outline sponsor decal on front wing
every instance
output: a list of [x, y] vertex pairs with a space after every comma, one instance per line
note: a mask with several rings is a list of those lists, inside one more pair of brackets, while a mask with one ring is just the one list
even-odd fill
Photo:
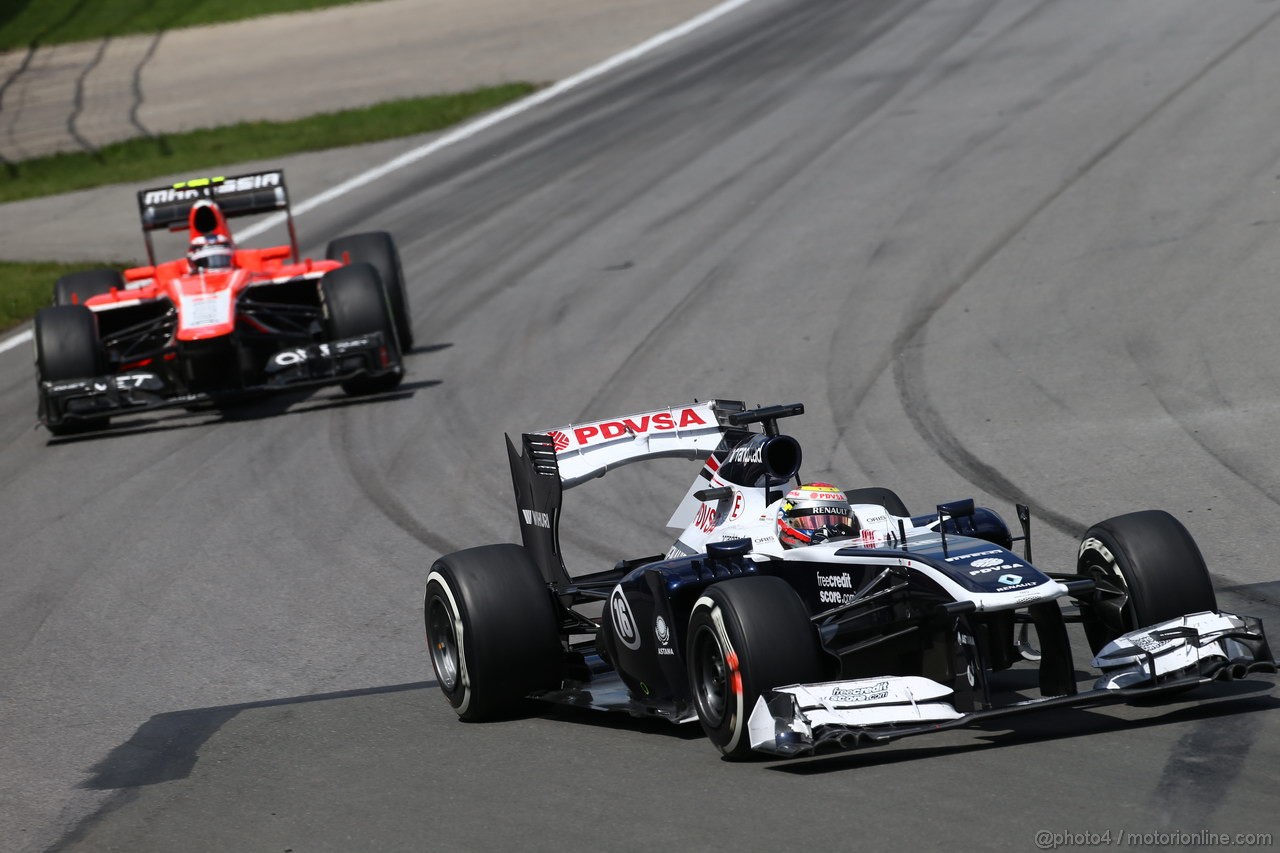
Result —
[[889, 681], [883, 680], [868, 684], [864, 684], [854, 687], [839, 686], [832, 688], [829, 694], [830, 701], [840, 703], [860, 703], [878, 701], [888, 698], [889, 690]]
[[951, 693], [951, 688], [920, 676], [882, 676], [882, 677], [809, 685], [803, 685], [792, 688], [778, 688], [779, 692], [790, 692], [794, 694], [802, 707], [823, 706], [827, 707], [920, 702], [940, 698]]

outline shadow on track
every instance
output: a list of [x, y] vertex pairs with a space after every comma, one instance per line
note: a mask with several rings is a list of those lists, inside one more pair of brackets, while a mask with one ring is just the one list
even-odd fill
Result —
[[438, 686], [434, 680], [388, 686], [335, 692], [157, 714], [138, 728], [135, 734], [92, 767], [90, 778], [78, 787], [94, 790], [115, 790], [159, 784], [188, 777], [197, 760], [200, 748], [228, 722], [244, 711], [267, 708], [297, 705], [420, 690]]
[[263, 420], [356, 406], [396, 402], [413, 398], [417, 391], [443, 384], [441, 380], [426, 380], [418, 382], [403, 383], [392, 391], [376, 394], [349, 396], [339, 393], [327, 393], [318, 397], [311, 391], [272, 394], [268, 397], [218, 408], [212, 404], [184, 412], [180, 411], [135, 418], [115, 423], [99, 431], [48, 439], [47, 446], [54, 446], [195, 428], [223, 423]]
[[[265, 393], [225, 403], [198, 403], [183, 410], [169, 408], [122, 415], [113, 423], [102, 429], [48, 439], [47, 445], [52, 446], [193, 428], [221, 423], [251, 421], [344, 408], [349, 406], [393, 402], [410, 399], [419, 391], [442, 384], [442, 380], [424, 380], [413, 382], [403, 382], [394, 389], [381, 393], [350, 396], [333, 388], [323, 386]], [[416, 356], [444, 350], [454, 346], [450, 341], [436, 344], [421, 345], [403, 353], [404, 356]]]
[[696, 723], [678, 724], [656, 717], [633, 717], [623, 712], [607, 711], [558, 705], [548, 705], [537, 717], [558, 723], [573, 724], [620, 731], [638, 732], [688, 741], [705, 740], [705, 735], [700, 725]]

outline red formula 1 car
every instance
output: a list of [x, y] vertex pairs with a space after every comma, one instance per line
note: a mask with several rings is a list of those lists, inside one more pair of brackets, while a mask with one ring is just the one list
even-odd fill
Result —
[[[390, 390], [403, 379], [402, 351], [412, 347], [412, 332], [400, 261], [393, 239], [383, 231], [347, 236], [330, 242], [324, 260], [301, 259], [282, 171], [268, 171], [232, 177], [201, 179], [138, 192], [138, 204], [150, 265], [126, 270], [91, 270], [62, 277], [54, 287], [54, 305], [37, 312], [34, 329], [39, 419], [55, 435], [105, 426], [112, 415], [164, 407], [223, 401], [258, 393], [310, 385], [339, 384], [350, 394]], [[229, 218], [284, 211], [291, 244], [259, 249], [237, 248], [227, 223]], [[187, 256], [157, 264], [151, 233], [163, 229], [190, 232]]]

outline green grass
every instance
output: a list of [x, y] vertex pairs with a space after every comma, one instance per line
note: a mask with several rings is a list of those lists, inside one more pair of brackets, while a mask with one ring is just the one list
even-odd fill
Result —
[[116, 183], [139, 182], [174, 173], [203, 172], [215, 166], [295, 154], [436, 131], [529, 94], [538, 87], [527, 83], [516, 83], [453, 94], [402, 100], [285, 122], [246, 122], [219, 128], [129, 140], [102, 147], [96, 152], [63, 153], [19, 161], [0, 168], [0, 203]]
[[[114, 265], [105, 263], [6, 262], [0, 261], [0, 333], [32, 317], [39, 308], [52, 304], [54, 282], [62, 276], [79, 270], [105, 267]], [[120, 268], [121, 264], [115, 264], [114, 268]]]
[[34, 45], [54, 44], [159, 31], [200, 25], [221, 23], [277, 13], [302, 11], [357, 2], [362, 0], [160, 0], [0, 0], [0, 51], [19, 49]]

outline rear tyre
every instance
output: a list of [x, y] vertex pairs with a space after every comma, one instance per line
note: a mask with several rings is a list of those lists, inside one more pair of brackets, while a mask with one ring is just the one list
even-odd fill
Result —
[[434, 562], [427, 581], [424, 616], [428, 645], [437, 682], [451, 706], [463, 721], [478, 721], [511, 715], [525, 709], [525, 697], [534, 692], [559, 686], [563, 657], [557, 617], [550, 592], [525, 548], [509, 543], [472, 548], [447, 555]]
[[[320, 284], [326, 312], [329, 333], [334, 340], [381, 333], [388, 349], [398, 358], [399, 351], [392, 318], [385, 291], [375, 269], [366, 263], [354, 263], [324, 274]], [[354, 395], [387, 391], [400, 384], [404, 374], [402, 370], [378, 376], [361, 376], [341, 383], [345, 392]]]
[[1081, 600], [1081, 616], [1091, 648], [1095, 654], [1119, 635], [1187, 614], [1217, 610], [1216, 597], [1203, 556], [1188, 530], [1176, 519], [1165, 511], [1147, 510], [1114, 517], [1093, 526], [1085, 534], [1078, 550], [1077, 573], [1095, 580], [1098, 594], [1091, 600]]
[[771, 576], [749, 576], [722, 581], [707, 588], [695, 603], [689, 622], [687, 655], [689, 680], [698, 717], [710, 741], [731, 761], [757, 757], [751, 748], [746, 725], [758, 697], [767, 689], [798, 683], [812, 683], [823, 679], [823, 669], [817, 636], [803, 602], [785, 581]]
[[[40, 382], [55, 382], [96, 377], [107, 373], [107, 359], [99, 338], [96, 320], [91, 310], [83, 305], [73, 304], [40, 309], [36, 314], [33, 331], [38, 388], [38, 393], [43, 393]], [[51, 420], [46, 416], [46, 425], [54, 435], [64, 435], [107, 426], [109, 417], [64, 422]]]
[[123, 277], [119, 271], [111, 269], [97, 269], [72, 273], [58, 279], [54, 288], [54, 306], [78, 304], [82, 305], [90, 298], [110, 292], [112, 288], [123, 289], [125, 285]]
[[864, 503], [882, 506], [892, 515], [902, 517], [910, 517], [910, 514], [901, 498], [892, 490], [880, 487], [865, 487], [851, 490], [845, 490], [845, 494], [851, 504]]
[[391, 235], [385, 232], [372, 232], [341, 237], [330, 242], [326, 250], [326, 259], [343, 260], [345, 254], [351, 263], [368, 263], [377, 270], [386, 289], [401, 349], [404, 353], [413, 349], [414, 341], [407, 295], [402, 267], [397, 248]]

